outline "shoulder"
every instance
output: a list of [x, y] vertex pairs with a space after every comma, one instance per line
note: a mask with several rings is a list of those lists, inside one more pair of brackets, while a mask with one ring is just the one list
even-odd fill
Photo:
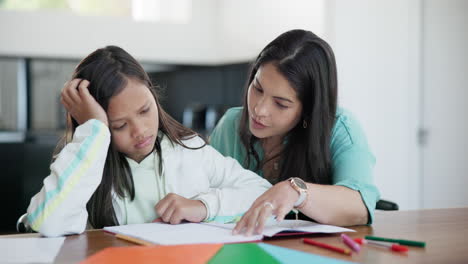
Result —
[[243, 109], [243, 107], [234, 107], [229, 109], [228, 109], [221, 119], [220, 119], [215, 128], [211, 134], [209, 140], [211, 145], [216, 148], [220, 148], [220, 146], [230, 142], [234, 140], [238, 137], [239, 124]]
[[183, 146], [177, 143], [172, 141], [168, 136], [162, 133], [159, 135], [160, 139], [161, 149], [166, 152], [172, 150], [183, 150], [189, 148], [200, 148], [207, 144], [205, 142], [199, 135], [194, 135], [181, 140], [181, 141], [186, 147]]
[[343, 108], [338, 108], [337, 110], [335, 122], [332, 132], [332, 136], [331, 141], [332, 152], [339, 150], [343, 150], [350, 147], [362, 145], [363, 146], [367, 146], [367, 140], [364, 132], [359, 122], [355, 116], [349, 111]]
[[217, 126], [218, 127], [228, 126], [231, 127], [237, 127], [242, 114], [243, 108], [244, 107], [234, 107], [229, 109], [228, 109], [220, 120]]
[[234, 107], [226, 111], [226, 112], [220, 120], [211, 134], [209, 140], [210, 145], [219, 152], [223, 155], [235, 158], [241, 163], [242, 163], [245, 156], [245, 151], [243, 146], [241, 142], [239, 131], [240, 120], [243, 112], [243, 107]]
[[[182, 140], [182, 142], [183, 144], [190, 148], [200, 148], [205, 146], [206, 144], [206, 143], [200, 136], [196, 135], [193, 136]], [[182, 145], [181, 147], [183, 147]]]

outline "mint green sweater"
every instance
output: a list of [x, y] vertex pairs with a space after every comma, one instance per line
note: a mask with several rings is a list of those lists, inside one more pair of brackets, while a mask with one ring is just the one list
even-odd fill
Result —
[[[373, 176], [372, 172], [375, 162], [375, 158], [371, 152], [364, 133], [361, 127], [357, 121], [349, 112], [339, 108], [336, 115], [336, 121], [332, 133], [331, 144], [332, 184], [343, 186], [359, 191], [369, 213], [369, 224], [372, 224], [376, 203], [379, 198], [379, 192], [373, 182]], [[242, 107], [236, 107], [228, 110], [219, 122], [210, 137], [210, 144], [221, 153], [226, 156], [232, 157], [245, 167], [245, 163], [246, 152], [244, 147], [241, 142], [239, 134], [239, 123], [242, 112]], [[263, 157], [263, 151], [259, 143], [255, 147], [261, 160]], [[255, 164], [251, 164], [248, 169], [257, 173], [258, 175], [263, 176], [262, 170], [254, 171]]]

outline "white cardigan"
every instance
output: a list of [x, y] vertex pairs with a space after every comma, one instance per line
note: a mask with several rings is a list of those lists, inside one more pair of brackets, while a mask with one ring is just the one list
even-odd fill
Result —
[[[81, 233], [85, 230], [88, 216], [86, 205], [88, 201], [101, 182], [105, 162], [110, 142], [110, 133], [108, 127], [98, 120], [90, 120], [76, 128], [72, 142], [66, 145], [57, 158], [51, 165], [51, 174], [45, 179], [42, 189], [33, 197], [27, 210], [27, 224], [34, 230], [46, 236], [56, 236]], [[161, 144], [165, 192], [178, 194], [186, 198], [201, 200], [207, 206], [208, 218], [219, 216], [231, 216], [243, 213], [250, 207], [254, 200], [271, 186], [266, 180], [250, 171], [243, 169], [237, 161], [231, 158], [223, 156], [214, 149], [208, 145], [196, 150], [185, 148], [164, 137]], [[121, 224], [126, 213], [118, 201], [114, 201], [114, 206], [117, 218]], [[183, 141], [187, 146], [198, 147], [203, 144], [203, 140], [197, 137]]]

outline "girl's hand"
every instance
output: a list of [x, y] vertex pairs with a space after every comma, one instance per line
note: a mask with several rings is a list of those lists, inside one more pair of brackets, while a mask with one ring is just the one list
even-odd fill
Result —
[[287, 213], [288, 213], [294, 208], [294, 203], [298, 200], [299, 196], [296, 190], [294, 190], [288, 181], [283, 181], [276, 184], [259, 197], [255, 201], [250, 208], [242, 217], [233, 230], [234, 235], [243, 233], [247, 236], [251, 236], [255, 230], [255, 234], [261, 234], [264, 228], [266, 222], [271, 215], [275, 215], [278, 222], [282, 221]]
[[191, 222], [200, 222], [204, 220], [207, 214], [207, 210], [205, 206], [201, 201], [197, 200], [192, 200], [188, 199], [173, 193], [168, 194], [168, 195], [158, 202], [155, 208], [158, 215], [162, 220], [163, 222], [167, 222], [173, 224], [179, 224], [183, 220]]
[[88, 87], [90, 83], [89, 81], [80, 79], [74, 79], [67, 82], [62, 90], [61, 95], [61, 102], [65, 108], [71, 115], [80, 125], [91, 119], [97, 119], [101, 121], [108, 126], [108, 122], [107, 115], [103, 108], [99, 105], [92, 95], [89, 92]]

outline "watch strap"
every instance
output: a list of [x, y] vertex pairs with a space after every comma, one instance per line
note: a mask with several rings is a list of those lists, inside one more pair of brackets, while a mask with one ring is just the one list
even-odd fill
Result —
[[299, 197], [295, 204], [293, 206], [296, 208], [300, 206], [302, 204], [303, 204], [307, 196], [307, 193], [303, 191], [300, 191], [299, 193]]

